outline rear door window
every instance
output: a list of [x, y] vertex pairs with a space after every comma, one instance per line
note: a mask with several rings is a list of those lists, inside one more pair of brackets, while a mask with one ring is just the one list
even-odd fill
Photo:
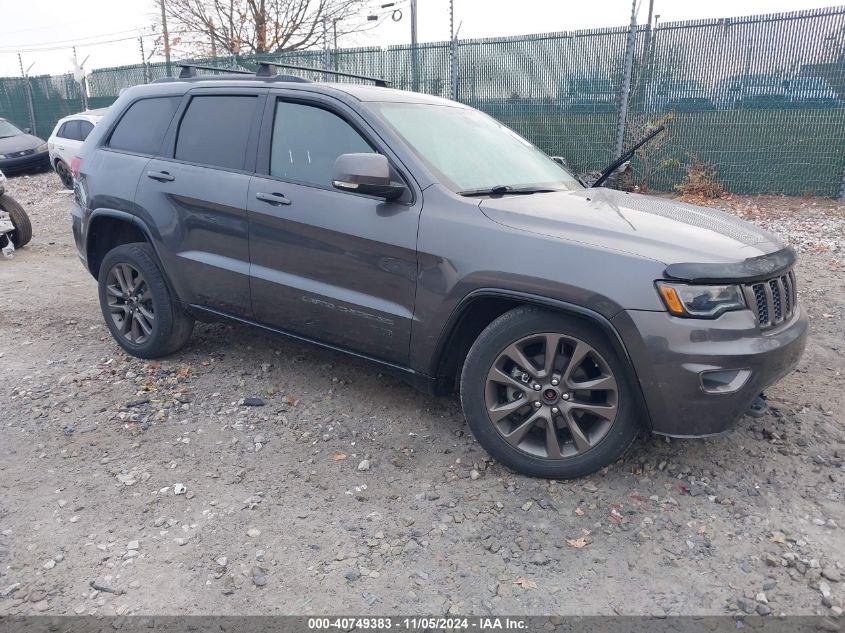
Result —
[[299, 103], [279, 101], [276, 106], [273, 130], [270, 165], [271, 176], [327, 187], [332, 187], [335, 160], [343, 153], [374, 153], [374, 149], [348, 122], [330, 111], [317, 107]]
[[193, 97], [183, 116], [176, 141], [175, 156], [177, 160], [228, 169], [242, 170], [250, 131], [253, 125], [258, 98], [254, 96], [238, 95], [225, 95], [217, 96], [206, 95]]
[[158, 152], [167, 129], [180, 102], [180, 97], [157, 97], [137, 101], [130, 106], [124, 114], [113, 131], [108, 146], [113, 149], [153, 156]]

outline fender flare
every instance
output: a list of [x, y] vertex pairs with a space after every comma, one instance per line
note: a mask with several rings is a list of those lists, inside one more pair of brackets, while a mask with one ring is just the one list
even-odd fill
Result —
[[[98, 208], [92, 212], [86, 223], [87, 224], [85, 236], [85, 248], [86, 258], [90, 260], [89, 256], [91, 245], [91, 235], [90, 228], [96, 220], [102, 217], [106, 217], [111, 218], [129, 223], [138, 228], [144, 235], [147, 241], [155, 251], [156, 255], [160, 259], [160, 255], [158, 251], [157, 245], [147, 225], [136, 216], [125, 211], [105, 208]], [[89, 272], [96, 277], [96, 275], [88, 263]]]
[[436, 346], [434, 358], [439, 359], [444, 352], [447, 343], [456, 326], [471, 302], [479, 298], [489, 297], [516, 300], [521, 303], [543, 307], [586, 319], [607, 335], [609, 340], [619, 355], [628, 372], [634, 387], [634, 396], [638, 407], [644, 418], [645, 426], [651, 431], [652, 425], [649, 411], [635, 366], [621, 335], [609, 319], [595, 310], [565, 301], [527, 292], [496, 288], [478, 288], [464, 296], [448, 318]]

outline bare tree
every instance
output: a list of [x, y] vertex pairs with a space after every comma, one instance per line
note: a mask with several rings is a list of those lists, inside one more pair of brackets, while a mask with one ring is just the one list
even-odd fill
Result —
[[323, 46], [326, 40], [331, 44], [339, 37], [368, 29], [364, 12], [365, 0], [164, 0], [171, 37], [171, 44], [175, 53], [199, 56], [212, 54], [247, 55], [293, 51]]

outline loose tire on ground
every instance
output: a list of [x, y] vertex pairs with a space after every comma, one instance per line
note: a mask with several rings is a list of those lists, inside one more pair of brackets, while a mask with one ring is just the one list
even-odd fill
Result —
[[32, 237], [32, 227], [28, 215], [20, 204], [16, 200], [3, 193], [0, 197], [0, 208], [7, 212], [15, 229], [10, 235], [12, 243], [16, 249], [24, 246], [29, 243]]
[[107, 326], [118, 344], [131, 355], [142, 358], [156, 358], [171, 354], [182, 348], [191, 336], [194, 322], [172, 295], [153, 250], [147, 243], [132, 243], [119, 246], [108, 252], [102, 262], [98, 276], [100, 305]]
[[[588, 475], [612, 463], [622, 455], [635, 439], [640, 428], [629, 372], [603, 333], [583, 320], [531, 306], [523, 306], [507, 312], [488, 325], [473, 344], [465, 361], [461, 377], [461, 399], [467, 422], [479, 443], [499, 462], [521, 473], [551, 479], [569, 479]], [[554, 350], [550, 357], [545, 356], [547, 347]]]

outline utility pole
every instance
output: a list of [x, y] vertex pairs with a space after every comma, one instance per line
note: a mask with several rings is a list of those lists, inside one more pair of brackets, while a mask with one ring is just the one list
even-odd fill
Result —
[[333, 35], [334, 57], [334, 69], [338, 71], [338, 45], [337, 26], [338, 18], [333, 18], [332, 22], [333, 28]]
[[145, 51], [144, 47], [143, 36], [139, 36], [139, 43], [141, 56], [142, 68], [144, 83], [148, 83], [150, 80], [148, 73]]
[[450, 98], [454, 100], [457, 99], [457, 93], [458, 79], [457, 72], [458, 68], [457, 49], [457, 35], [454, 26], [454, 0], [449, 0], [450, 44]]
[[624, 61], [623, 80], [621, 90], [621, 95], [614, 153], [615, 159], [622, 155], [625, 131], [632, 77], [633, 63], [633, 59], [635, 50], [637, 23], [636, 21], [638, 0], [632, 0], [632, 10]]
[[[331, 65], [331, 55], [328, 37], [328, 18], [324, 17], [322, 18], [323, 27], [324, 53], [324, 61], [323, 66], [325, 70], [329, 69]], [[328, 75], [324, 73], [324, 81], [328, 81]]]
[[80, 87], [81, 98], [83, 111], [88, 111], [87, 81], [84, 73], [84, 69], [80, 65], [78, 61], [76, 47], [72, 47], [74, 67], [74, 79], [79, 83]]
[[211, 54], [212, 58], [217, 58], [217, 49], [216, 36], [215, 29], [213, 21], [209, 21], [209, 27], [211, 43]]
[[28, 71], [32, 66], [25, 70], [23, 65], [21, 53], [17, 53], [21, 75], [25, 82], [25, 88], [27, 99], [28, 112], [30, 121], [31, 133], [37, 135], [37, 131], [32, 94], [32, 90], [28, 74]]
[[411, 43], [412, 47], [412, 87], [413, 91], [419, 91], [419, 65], [418, 50], [417, 27], [417, 0], [410, 0]]
[[165, 0], [160, 0], [163, 38], [166, 64], [166, 73], [168, 77], [172, 77], [171, 58], [171, 54], [169, 36], [167, 24], [165, 5]]

